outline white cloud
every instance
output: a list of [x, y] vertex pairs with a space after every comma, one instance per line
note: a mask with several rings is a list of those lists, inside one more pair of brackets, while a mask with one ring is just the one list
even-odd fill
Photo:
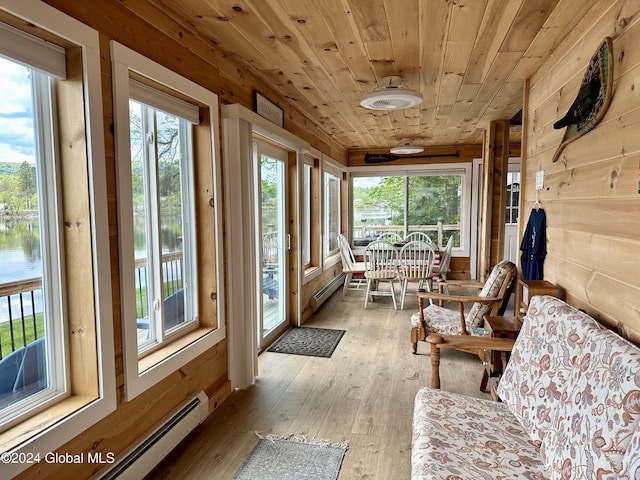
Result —
[[25, 161], [33, 162], [35, 156], [30, 82], [29, 69], [13, 62], [0, 57], [0, 162], [21, 162]]

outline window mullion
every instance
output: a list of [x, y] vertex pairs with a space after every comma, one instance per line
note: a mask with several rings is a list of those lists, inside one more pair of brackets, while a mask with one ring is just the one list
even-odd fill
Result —
[[59, 201], [58, 194], [59, 190], [54, 144], [54, 120], [49, 109], [52, 104], [54, 92], [49, 78], [34, 71], [32, 83], [35, 102], [34, 109], [37, 137], [35, 142], [38, 174], [37, 181], [40, 216], [40, 230], [43, 236], [41, 252], [42, 258], [42, 290], [45, 316], [44, 323], [46, 342], [49, 350], [48, 359], [49, 387], [63, 391], [67, 389], [68, 368], [67, 355], [64, 345], [64, 331], [66, 331], [66, 320], [62, 310], [63, 286], [61, 270], [63, 264], [62, 253], [63, 240], [58, 226], [60, 222], [58, 212]]
[[197, 250], [194, 237], [196, 212], [194, 202], [189, 200], [189, 196], [194, 190], [193, 166], [190, 160], [193, 156], [192, 126], [184, 121], [180, 123], [181, 138], [185, 140], [181, 142], [181, 154], [183, 159], [180, 163], [181, 199], [184, 210], [182, 216], [183, 228], [182, 253], [183, 257], [180, 266], [180, 273], [185, 300], [185, 319], [195, 319], [197, 309], [193, 301], [188, 300], [192, 297], [191, 292], [197, 291], [195, 266], [197, 262], [196, 254]]
[[404, 179], [404, 229], [403, 238], [407, 236], [409, 232], [409, 222], [408, 218], [409, 206], [409, 176], [405, 176]]
[[153, 117], [153, 141], [150, 148], [153, 153], [151, 164], [153, 169], [153, 175], [151, 185], [152, 188], [150, 197], [152, 205], [152, 232], [151, 236], [152, 248], [152, 253], [155, 270], [154, 281], [154, 308], [155, 322], [157, 330], [156, 335], [156, 339], [160, 344], [164, 339], [164, 310], [163, 300], [164, 296], [162, 258], [161, 220], [159, 183], [160, 173], [158, 169], [159, 163], [157, 112], [154, 111]]
[[147, 169], [147, 177], [146, 181], [147, 197], [146, 205], [148, 210], [147, 221], [148, 234], [147, 239], [147, 262], [149, 270], [149, 286], [152, 290], [148, 296], [149, 300], [150, 328], [154, 328], [152, 338], [158, 343], [162, 341], [163, 337], [162, 304], [162, 284], [161, 247], [159, 235], [160, 228], [159, 223], [160, 214], [158, 184], [158, 160], [156, 116], [153, 109], [145, 107], [144, 126], [146, 147], [145, 152], [145, 165]]

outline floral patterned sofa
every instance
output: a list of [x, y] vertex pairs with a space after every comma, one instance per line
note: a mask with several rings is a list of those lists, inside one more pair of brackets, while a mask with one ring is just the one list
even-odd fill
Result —
[[473, 479], [572, 479], [631, 480], [640, 479], [640, 349], [598, 324], [595, 320], [554, 297], [540, 296], [532, 299], [511, 357], [497, 390], [503, 402], [494, 402], [423, 387], [416, 396], [413, 423], [412, 480], [426, 479], [466, 480]]

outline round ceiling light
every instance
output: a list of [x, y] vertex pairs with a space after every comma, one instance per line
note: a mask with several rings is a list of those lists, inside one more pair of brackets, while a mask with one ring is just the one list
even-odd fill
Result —
[[363, 96], [360, 101], [360, 105], [366, 108], [376, 110], [396, 110], [413, 107], [419, 105], [423, 100], [422, 95], [418, 92], [408, 89], [404, 86], [399, 84], [401, 77], [395, 76], [392, 76], [383, 78], [383, 86]]
[[404, 155], [415, 154], [423, 152], [424, 148], [420, 146], [413, 144], [410, 138], [403, 138], [401, 144], [390, 149], [390, 153], [393, 154]]

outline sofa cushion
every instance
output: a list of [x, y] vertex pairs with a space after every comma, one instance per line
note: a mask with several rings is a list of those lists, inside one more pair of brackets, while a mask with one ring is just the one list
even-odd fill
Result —
[[592, 318], [554, 297], [548, 296], [535, 296], [531, 300], [523, 325], [514, 346], [510, 360], [499, 383], [497, 392], [512, 413], [523, 425], [528, 432], [532, 440], [539, 442], [543, 440], [559, 406], [566, 394], [568, 378], [582, 357], [582, 352], [588, 333], [601, 328]]
[[504, 404], [424, 387], [416, 395], [414, 410], [412, 448], [412, 480], [442, 479], [453, 480], [486, 479], [502, 478], [507, 479], [520, 478], [534, 480], [544, 480], [543, 465], [538, 448], [530, 441], [526, 433]]
[[617, 474], [622, 470], [623, 458], [640, 420], [640, 349], [609, 330], [592, 330], [587, 332], [586, 343], [575, 363], [576, 368], [568, 375], [568, 390], [563, 396], [563, 402], [558, 406], [542, 445], [542, 453], [546, 464], [553, 474], [553, 478], [562, 478], [568, 472], [572, 472], [572, 478], [618, 478]]

